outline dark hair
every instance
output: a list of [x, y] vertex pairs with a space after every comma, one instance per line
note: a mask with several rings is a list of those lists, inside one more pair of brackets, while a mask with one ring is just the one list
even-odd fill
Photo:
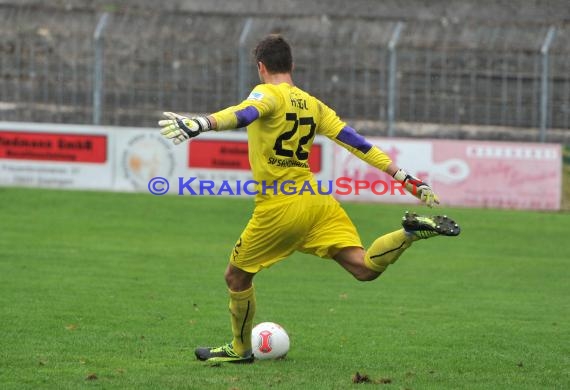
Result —
[[259, 42], [253, 51], [256, 62], [262, 62], [270, 73], [291, 73], [292, 69], [292, 54], [290, 46], [281, 35], [276, 34], [272, 34], [267, 36]]

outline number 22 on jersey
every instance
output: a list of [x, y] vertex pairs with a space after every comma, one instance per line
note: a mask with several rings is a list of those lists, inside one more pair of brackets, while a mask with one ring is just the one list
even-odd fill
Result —
[[[315, 135], [316, 127], [313, 117], [298, 117], [296, 113], [286, 113], [286, 121], [292, 122], [292, 126], [291, 129], [279, 135], [276, 140], [273, 149], [278, 156], [291, 158], [295, 155], [299, 161], [305, 161], [308, 159], [309, 151], [305, 146], [311, 142]], [[289, 141], [296, 135], [299, 130], [298, 145], [293, 145], [293, 149], [288, 149], [288, 145], [284, 145], [284, 141]]]

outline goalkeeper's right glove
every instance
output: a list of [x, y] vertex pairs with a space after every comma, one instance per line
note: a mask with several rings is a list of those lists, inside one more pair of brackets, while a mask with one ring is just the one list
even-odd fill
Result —
[[161, 134], [165, 137], [172, 140], [175, 145], [177, 145], [199, 135], [202, 132], [208, 131], [212, 129], [211, 123], [207, 117], [203, 116], [190, 118], [171, 112], [165, 112], [163, 113], [168, 119], [159, 121], [158, 124], [162, 127]]
[[433, 207], [435, 204], [439, 204], [439, 199], [430, 186], [424, 182], [417, 178], [409, 174], [405, 171], [403, 169], [399, 169], [393, 176], [396, 181], [402, 182], [407, 190], [413, 195], [419, 199], [423, 202], [429, 207]]

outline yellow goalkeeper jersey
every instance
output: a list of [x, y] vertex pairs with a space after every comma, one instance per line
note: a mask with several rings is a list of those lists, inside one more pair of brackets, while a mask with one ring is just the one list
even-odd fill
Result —
[[[254, 180], [258, 183], [257, 188], [256, 202], [286, 196], [281, 189], [286, 188], [288, 193], [293, 189], [307, 191], [309, 185], [316, 195], [318, 191], [317, 184], [307, 162], [315, 134], [322, 134], [344, 147], [368, 163], [384, 171], [391, 162], [390, 158], [341, 120], [334, 111], [319, 100], [306, 92], [287, 83], [275, 84], [261, 84], [256, 86], [245, 100], [239, 104], [212, 114], [218, 124], [216, 130], [223, 130], [247, 127], [249, 160]], [[287, 188], [281, 185], [287, 181]]]

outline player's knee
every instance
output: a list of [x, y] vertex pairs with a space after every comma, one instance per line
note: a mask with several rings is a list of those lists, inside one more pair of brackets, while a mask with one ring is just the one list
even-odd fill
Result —
[[360, 268], [351, 273], [358, 281], [366, 282], [367, 281], [372, 281], [378, 278], [381, 274], [381, 272], [376, 272], [364, 266]]
[[225, 272], [224, 275], [224, 279], [226, 283], [226, 284], [229, 288], [233, 283], [234, 278], [231, 272], [228, 267]]
[[224, 277], [226, 284], [230, 290], [235, 291], [237, 291], [237, 288], [240, 283], [240, 279], [239, 276], [228, 267], [225, 272]]
[[254, 274], [243, 271], [235, 267], [230, 264], [226, 269], [224, 276], [227, 285], [230, 290], [235, 291], [243, 291], [251, 287]]

